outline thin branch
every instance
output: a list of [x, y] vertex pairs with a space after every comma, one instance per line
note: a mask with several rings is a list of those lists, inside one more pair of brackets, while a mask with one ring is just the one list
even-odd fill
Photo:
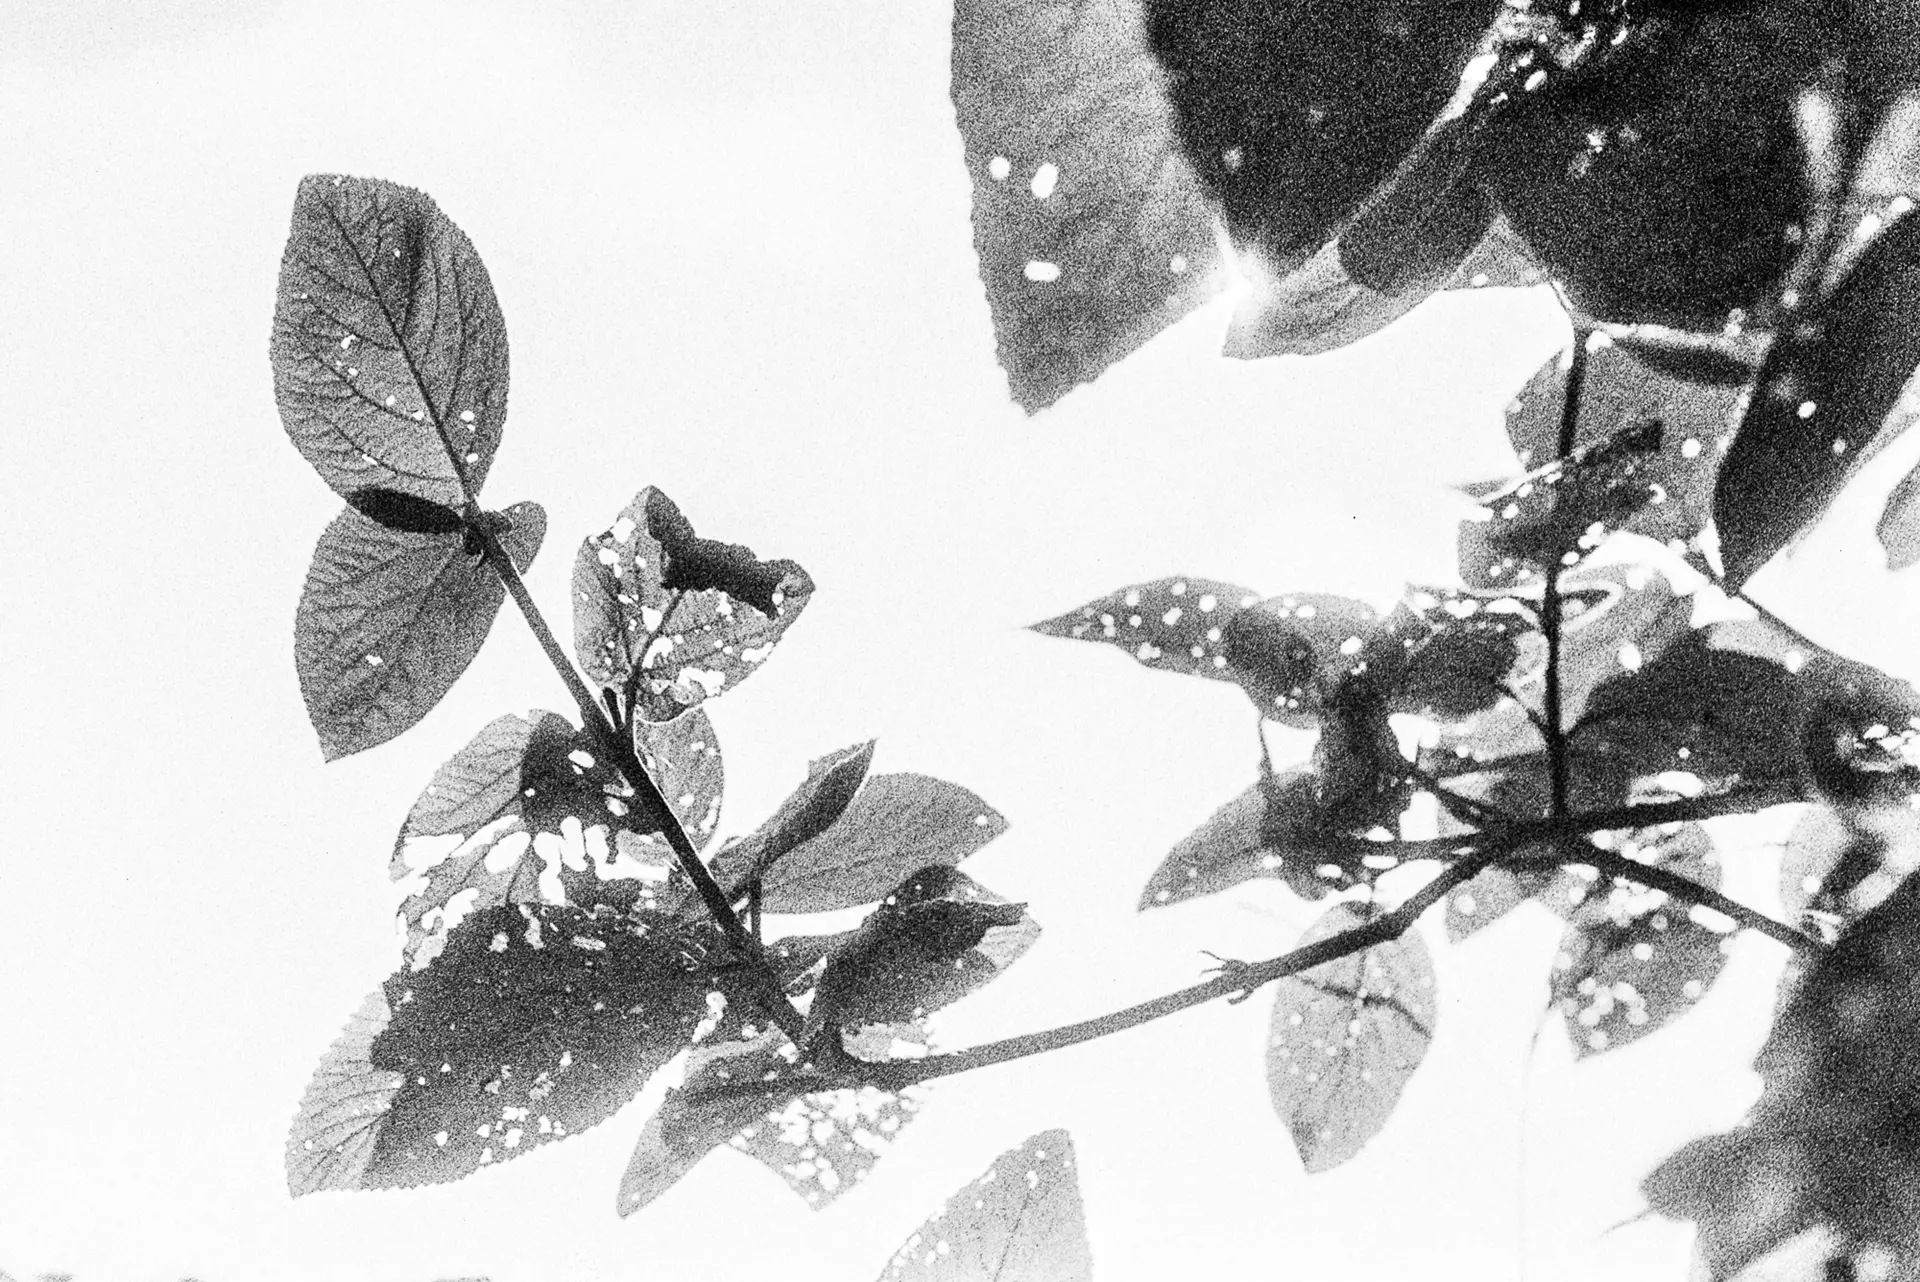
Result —
[[1592, 849], [1574, 853], [1570, 851], [1548, 859], [1515, 861], [1511, 867], [1591, 866], [1603, 876], [1634, 882], [1665, 893], [1675, 900], [1708, 908], [1806, 955], [1817, 956], [1826, 951], [1824, 944], [1794, 928], [1734, 900], [1716, 890], [1669, 870], [1644, 864], [1614, 852]]
[[[1559, 583], [1562, 566], [1556, 562], [1546, 567], [1540, 619], [1547, 646], [1543, 717], [1549, 765], [1551, 794], [1550, 813], [1558, 819], [1568, 814], [1569, 770], [1563, 711], [1561, 671], [1562, 601]], [[1589, 330], [1576, 328], [1556, 444], [1556, 457], [1564, 459], [1575, 448], [1578, 414], [1587, 369]]]
[[739, 918], [651, 775], [639, 760], [629, 737], [607, 719], [606, 711], [578, 673], [543, 618], [506, 550], [483, 524], [475, 524], [484, 541], [485, 557], [501, 578], [545, 654], [572, 696], [587, 731], [632, 787], [641, 803], [659, 825], [679, 863], [729, 942], [752, 964], [770, 1018], [797, 1043], [806, 1021], [789, 1000], [758, 939]]

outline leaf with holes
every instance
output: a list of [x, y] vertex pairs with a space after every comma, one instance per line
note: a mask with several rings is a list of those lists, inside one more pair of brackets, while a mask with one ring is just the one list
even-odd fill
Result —
[[[1267, 1056], [1268, 1081], [1274, 1109], [1287, 1125], [1308, 1173], [1326, 1171], [1352, 1157], [1382, 1128], [1431, 1042], [1435, 1016], [1433, 972], [1429, 954], [1416, 932], [1278, 981]], [[1332, 908], [1299, 940], [1301, 945], [1327, 939], [1362, 925], [1369, 916], [1361, 907], [1343, 903]]]
[[1224, 628], [1219, 650], [1227, 662], [1226, 670], [1243, 688], [1264, 717], [1295, 728], [1317, 728], [1329, 694], [1357, 664], [1364, 646], [1380, 624], [1375, 610], [1363, 602], [1328, 594], [1299, 593], [1267, 598], [1240, 611]]
[[1169, 672], [1235, 681], [1222, 650], [1222, 628], [1260, 597], [1251, 590], [1214, 580], [1179, 576], [1128, 586], [1061, 616], [1032, 625], [1030, 630], [1048, 636], [1105, 643], [1124, 650], [1145, 666]]
[[639, 493], [604, 534], [585, 539], [576, 559], [573, 580], [576, 654], [591, 680], [620, 691], [640, 717], [662, 723], [749, 676], [808, 603], [814, 583], [799, 565], [789, 560], [759, 561], [748, 548], [698, 537], [672, 500], [650, 486]]
[[[439, 702], [480, 650], [505, 594], [499, 575], [481, 559], [465, 552], [460, 534], [409, 534], [391, 530], [349, 507], [320, 535], [295, 619], [295, 662], [303, 696], [326, 759], [331, 760], [383, 743], [415, 725]], [[526, 569], [545, 535], [545, 512], [535, 503], [518, 503], [501, 513], [510, 523], [502, 542], [517, 568]]]
[[1072, 1142], [1067, 1131], [1056, 1129], [1032, 1136], [1020, 1146], [999, 1156], [985, 1173], [951, 1196], [943, 1209], [907, 1238], [879, 1277], [880, 1282], [1091, 1282], [1092, 1268]]
[[1008, 903], [955, 869], [938, 865], [918, 871], [902, 882], [858, 928], [836, 946], [829, 955], [808, 1014], [809, 1039], [818, 1028], [844, 1028], [917, 1019], [955, 1001], [997, 977], [1035, 941], [1041, 931], [1022, 905]]
[[[1614, 1049], [1652, 1033], [1691, 1009], [1721, 972], [1734, 923], [1672, 900], [1667, 893], [1617, 879], [1602, 892], [1590, 893], [1571, 913], [1570, 924], [1556, 955], [1551, 982], [1551, 1003], [1561, 1012], [1577, 1056]], [[1673, 834], [1640, 829], [1619, 852], [1716, 890], [1721, 874], [1711, 839], [1699, 824], [1686, 824]]]
[[1145, 45], [1140, 6], [1081, 0], [957, 0], [953, 25], [952, 95], [972, 187], [974, 242], [1003, 365], [1015, 400], [1029, 412], [1045, 407], [1119, 360], [1225, 287], [1226, 277], [1216, 245], [1213, 216], [1179, 150], [1159, 71]]
[[875, 744], [870, 740], [812, 761], [803, 784], [783, 802], [779, 809], [748, 836], [721, 848], [711, 865], [716, 878], [736, 897], [789, 852], [823, 833], [846, 812], [867, 774]]
[[1757, 380], [1752, 400], [1720, 472], [1713, 503], [1722, 560], [1729, 586], [1737, 588], [1825, 510], [1883, 426], [1920, 359], [1920, 219], [1908, 213], [1882, 230], [1838, 287], [1809, 311], [1770, 351]]
[[270, 352], [281, 419], [294, 445], [342, 497], [371, 486], [404, 493], [446, 508], [460, 508], [479, 492], [499, 443], [507, 408], [508, 354], [504, 322], [485, 268], [470, 241], [423, 192], [377, 180], [313, 174], [300, 183], [279, 280]]
[[870, 777], [848, 806], [824, 832], [790, 851], [763, 874], [763, 906], [767, 911], [788, 913], [829, 911], [877, 902], [913, 871], [933, 864], [955, 866], [1007, 830], [1006, 820], [974, 793], [959, 785], [921, 774], [897, 773]]
[[323, 1189], [406, 1187], [454, 1180], [600, 1123], [629, 1101], [659, 1067], [688, 1045], [716, 987], [718, 936], [712, 929], [548, 905], [507, 905], [472, 914], [452, 933], [445, 949], [425, 971], [398, 973], [370, 998], [323, 1061], [295, 1118], [287, 1149], [289, 1188], [296, 1195]]
[[[654, 779], [695, 849], [703, 849], [712, 839], [718, 827], [725, 784], [724, 765], [716, 734], [703, 708], [695, 708], [666, 723], [633, 722], [633, 740], [638, 758]], [[628, 811], [626, 826], [615, 825], [615, 855], [600, 872], [604, 876], [660, 876], [641, 872], [641, 868], [664, 869], [677, 878], [678, 861], [663, 833], [635, 806]]]

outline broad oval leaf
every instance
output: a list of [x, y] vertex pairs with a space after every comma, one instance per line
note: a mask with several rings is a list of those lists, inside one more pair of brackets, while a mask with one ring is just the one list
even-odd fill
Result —
[[[1431, 958], [1417, 932], [1410, 931], [1401, 937], [1278, 981], [1267, 1056], [1268, 1083], [1275, 1110], [1288, 1127], [1307, 1172], [1326, 1171], [1354, 1156], [1384, 1125], [1431, 1042], [1436, 1012]], [[1333, 937], [1362, 925], [1368, 917], [1356, 905], [1341, 903], [1332, 908], [1300, 939], [1302, 945]]]
[[[295, 619], [295, 661], [303, 696], [326, 759], [332, 760], [385, 742], [415, 725], [436, 705], [480, 650], [505, 594], [498, 574], [480, 558], [465, 553], [460, 535], [409, 534], [391, 530], [349, 507], [321, 533]], [[542, 542], [547, 517], [537, 503], [517, 503], [503, 512], [511, 525], [501, 542], [518, 568], [528, 567]]]
[[877, 1282], [1091, 1282], [1091, 1260], [1071, 1138], [1065, 1130], [1056, 1129], [1032, 1136], [1020, 1146], [1001, 1155], [982, 1176], [956, 1192], [942, 1209], [906, 1239]]
[[974, 241], [1003, 365], [1016, 403], [1033, 413], [1104, 370], [1225, 287], [1226, 279], [1215, 240], [1213, 216], [1178, 146], [1160, 72], [1145, 46], [1141, 6], [1092, 0], [957, 0], [953, 26], [952, 95], [972, 187]]
[[865, 779], [876, 741], [870, 740], [811, 761], [806, 779], [757, 830], [737, 842], [729, 842], [715, 857], [710, 867], [718, 880], [736, 897], [789, 852], [827, 830], [846, 810]]
[[425, 971], [396, 973], [365, 1005], [324, 1060], [293, 1124], [286, 1155], [290, 1189], [296, 1196], [321, 1189], [404, 1187], [454, 1180], [604, 1121], [634, 1096], [652, 1073], [690, 1043], [716, 989], [716, 932], [655, 918], [642, 924], [618, 914], [543, 905], [508, 905], [473, 914], [454, 931], [441, 955]]
[[1446, 903], [1445, 928], [1450, 941], [1457, 942], [1500, 919], [1551, 883], [1552, 874], [1528, 869], [1516, 870], [1499, 867], [1490, 867], [1482, 871], [1449, 896]]
[[650, 486], [639, 493], [605, 533], [585, 540], [576, 558], [573, 580], [576, 654], [591, 680], [620, 690], [638, 715], [653, 722], [668, 721], [706, 698], [731, 688], [751, 674], [810, 599], [814, 585], [805, 570], [790, 560], [761, 561], [746, 547], [700, 538], [666, 494]]
[[1260, 600], [1257, 593], [1237, 585], [1189, 576], [1175, 576], [1127, 586], [1067, 613], [1030, 626], [1041, 635], [1109, 644], [1125, 651], [1145, 666], [1168, 672], [1236, 681], [1222, 648], [1223, 627], [1243, 610]]
[[[1577, 1057], [1612, 1050], [1654, 1032], [1693, 1007], [1717, 978], [1724, 964], [1734, 923], [1690, 909], [1664, 892], [1617, 880], [1603, 893], [1589, 893], [1570, 914], [1570, 924], [1556, 954], [1551, 981], [1551, 1003], [1560, 1010]], [[1672, 834], [1642, 830], [1621, 847], [1621, 852], [1714, 889], [1721, 880], [1711, 840], [1699, 824], [1687, 824]]]
[[913, 871], [931, 865], [956, 865], [1007, 830], [1006, 820], [971, 791], [959, 785], [916, 773], [894, 773], [871, 777], [839, 817], [824, 832], [790, 851], [763, 874], [763, 906], [767, 911], [789, 913], [829, 911], [877, 902]]
[[281, 419], [292, 441], [330, 486], [345, 497], [370, 486], [406, 493], [450, 509], [478, 495], [499, 443], [507, 408], [508, 356], [504, 322], [486, 270], [470, 241], [424, 193], [384, 181], [314, 174], [301, 181], [280, 274], [270, 352]]
[[1736, 589], [1826, 509], [1882, 427], [1920, 361], [1920, 219], [1909, 213], [1882, 230], [1840, 285], [1776, 342], [1760, 373], [1752, 401], [1718, 478], [1714, 507], [1726, 580]]

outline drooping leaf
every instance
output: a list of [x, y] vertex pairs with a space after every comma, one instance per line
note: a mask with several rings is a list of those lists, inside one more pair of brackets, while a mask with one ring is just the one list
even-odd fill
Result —
[[1876, 528], [1876, 534], [1886, 552], [1888, 569], [1894, 571], [1906, 569], [1920, 562], [1920, 466], [1902, 478], [1890, 494]]
[[387, 528], [405, 533], [426, 534], [447, 534], [461, 531], [465, 521], [458, 511], [404, 492], [376, 487], [354, 490], [347, 498], [349, 506]]
[[591, 680], [623, 691], [638, 715], [649, 721], [668, 721], [706, 698], [733, 687], [750, 675], [811, 598], [814, 583], [799, 565], [789, 560], [760, 561], [745, 547], [697, 537], [677, 507], [658, 489], [642, 489], [607, 532], [584, 540], [574, 568], [575, 652]]
[[[624, 1172], [616, 1200], [617, 1211], [623, 1217], [639, 1211], [665, 1193], [706, 1156], [774, 1109], [798, 1096], [779, 1087], [778, 1078], [797, 1074], [793, 1044], [776, 1028], [748, 1038], [696, 1044], [688, 1061], [684, 1086], [670, 1090], [644, 1128]], [[731, 1094], [717, 1092], [715, 1088], [766, 1082], [767, 1092]]]
[[736, 894], [797, 847], [820, 835], [843, 815], [865, 778], [872, 758], [875, 742], [870, 740], [811, 761], [806, 779], [755, 832], [722, 848], [710, 865], [718, 881]]
[[[1551, 1000], [1563, 1016], [1577, 1056], [1608, 1051], [1641, 1038], [1684, 1014], [1709, 989], [1724, 964], [1733, 923], [1718, 930], [1661, 891], [1616, 881], [1605, 894], [1590, 894], [1573, 911], [1554, 963]], [[1718, 888], [1720, 873], [1710, 838], [1698, 824], [1686, 824], [1673, 834], [1641, 831], [1621, 851], [1710, 888]]]
[[[412, 727], [436, 705], [479, 651], [505, 594], [498, 574], [482, 560], [466, 553], [460, 535], [407, 534], [388, 529], [349, 507], [321, 534], [295, 618], [295, 660], [303, 696], [328, 761], [383, 743]], [[502, 513], [512, 523], [502, 542], [517, 567], [525, 570], [539, 548], [545, 532], [545, 512], [535, 503], [518, 503]]]
[[787, 913], [830, 911], [878, 901], [914, 870], [934, 864], [957, 865], [1006, 830], [1006, 820], [969, 789], [932, 777], [909, 772], [872, 776], [837, 819], [825, 831], [788, 852], [763, 875], [763, 905], [767, 911]]
[[396, 973], [368, 1002], [323, 1062], [294, 1122], [287, 1153], [290, 1189], [295, 1195], [327, 1188], [405, 1187], [453, 1180], [602, 1122], [637, 1093], [651, 1073], [688, 1045], [717, 988], [716, 933], [710, 928], [546, 905], [507, 905], [472, 914], [451, 934], [445, 949], [424, 971]]
[[498, 446], [507, 408], [508, 356], [504, 322], [486, 270], [468, 238], [420, 191], [377, 180], [313, 174], [300, 182], [280, 274], [270, 352], [281, 419], [295, 446], [342, 497], [371, 486], [402, 492], [446, 508], [458, 508], [478, 494]]
[[1164, 671], [1227, 680], [1236, 680], [1221, 649], [1223, 627], [1260, 597], [1249, 589], [1213, 580], [1179, 576], [1128, 586], [1055, 618], [1032, 625], [1031, 630], [1042, 635], [1105, 643], [1124, 650], [1144, 665]]
[[945, 1207], [905, 1240], [877, 1282], [1091, 1282], [1092, 1266], [1071, 1138], [1065, 1130], [1056, 1129], [1032, 1136], [1020, 1146], [999, 1156], [985, 1174], [950, 1196]]
[[1920, 360], [1920, 218], [1899, 217], [1882, 230], [1843, 282], [1776, 343], [1763, 366], [1752, 401], [1720, 473], [1713, 505], [1726, 579], [1737, 588], [1826, 509], [1882, 426]]
[[829, 956], [808, 1015], [809, 1028], [847, 1028], [917, 1019], [962, 997], [996, 977], [1036, 940], [1040, 930], [1021, 904], [1010, 904], [951, 867], [935, 865], [908, 876]]
[[[1267, 1055], [1268, 1082], [1275, 1110], [1286, 1124], [1308, 1173], [1325, 1171], [1351, 1158], [1382, 1128], [1431, 1041], [1436, 1011], [1431, 960], [1417, 933], [1412, 933], [1279, 981]], [[1360, 926], [1367, 918], [1362, 908], [1344, 902], [1331, 909], [1300, 939], [1302, 944], [1323, 940]]]
[[972, 187], [974, 240], [999, 350], [1015, 401], [1030, 412], [1044, 407], [1126, 355], [1225, 287], [1212, 214], [1177, 144], [1160, 74], [1145, 46], [1140, 6], [1081, 0], [957, 0], [953, 28], [952, 95]]
[[1268, 598], [1241, 610], [1224, 628], [1219, 650], [1228, 663], [1224, 670], [1240, 683], [1263, 716], [1298, 729], [1317, 727], [1328, 696], [1356, 665], [1366, 641], [1380, 623], [1374, 609], [1362, 601], [1324, 594], [1301, 593]]

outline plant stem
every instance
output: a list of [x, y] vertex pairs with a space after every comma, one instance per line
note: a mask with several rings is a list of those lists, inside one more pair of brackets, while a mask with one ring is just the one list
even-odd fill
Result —
[[1512, 867], [1585, 865], [1593, 867], [1603, 876], [1631, 881], [1666, 893], [1673, 899], [1711, 909], [1790, 948], [1814, 957], [1826, 951], [1820, 942], [1792, 927], [1728, 897], [1716, 890], [1674, 872], [1595, 848], [1589, 851], [1536, 861], [1528, 860], [1514, 861]]
[[[1561, 566], [1558, 562], [1545, 566], [1541, 622], [1547, 645], [1542, 732], [1545, 738], [1549, 765], [1551, 795], [1550, 812], [1557, 819], [1568, 814], [1569, 773], [1563, 714], [1561, 671], [1562, 601], [1559, 586]], [[1564, 458], [1573, 451], [1577, 438], [1578, 413], [1586, 372], [1590, 331], [1576, 328], [1556, 444], [1556, 457]]]
[[500, 577], [548, 659], [573, 698], [586, 729], [632, 787], [644, 807], [656, 821], [678, 861], [729, 942], [750, 961], [770, 1019], [798, 1043], [806, 1021], [789, 1000], [757, 937], [738, 917], [720, 886], [702, 860], [661, 790], [640, 761], [629, 737], [609, 720], [603, 708], [549, 628], [509, 556], [491, 531], [481, 528], [487, 560]]

